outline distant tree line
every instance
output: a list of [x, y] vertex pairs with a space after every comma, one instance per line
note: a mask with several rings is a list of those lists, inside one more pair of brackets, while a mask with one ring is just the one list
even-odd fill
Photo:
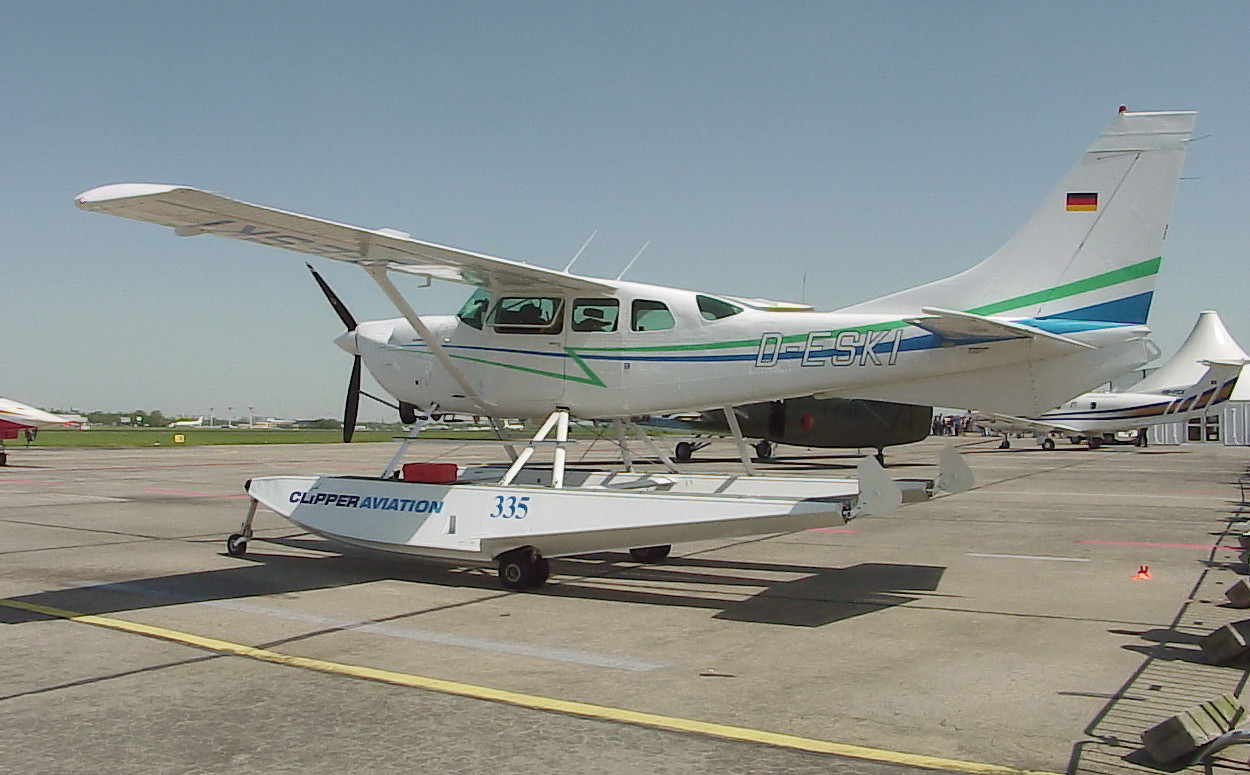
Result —
[[126, 412], [89, 412], [84, 415], [91, 425], [127, 425], [133, 427], [167, 427], [179, 418], [173, 417], [166, 417], [159, 409], [148, 412], [141, 410]]

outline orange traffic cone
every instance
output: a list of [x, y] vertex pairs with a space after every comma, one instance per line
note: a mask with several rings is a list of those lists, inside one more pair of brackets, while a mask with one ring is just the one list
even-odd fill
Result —
[[1132, 576], [1130, 580], [1149, 580], [1152, 578], [1150, 574], [1148, 565], [1139, 565], [1139, 569], [1137, 573]]

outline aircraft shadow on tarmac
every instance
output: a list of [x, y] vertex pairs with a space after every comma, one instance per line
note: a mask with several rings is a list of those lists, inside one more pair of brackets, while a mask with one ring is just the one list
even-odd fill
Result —
[[[842, 568], [675, 557], [659, 565], [638, 565], [622, 553], [605, 553], [553, 560], [551, 582], [537, 592], [513, 593], [502, 591], [493, 568], [416, 560], [404, 561], [368, 552], [296, 557], [262, 551], [265, 543], [255, 538], [247, 555], [250, 565], [125, 581], [94, 584], [12, 598], [18, 601], [79, 613], [99, 615], [182, 604], [232, 600], [334, 588], [385, 580], [479, 589], [500, 594], [530, 594], [644, 604], [716, 609], [715, 619], [807, 627], [821, 626], [908, 603], [918, 598], [909, 593], [932, 593], [939, 586], [944, 567], [882, 563], [863, 563]], [[312, 537], [273, 538], [268, 542], [299, 550], [334, 551], [334, 545]], [[46, 620], [48, 616], [0, 606], [0, 623], [9, 624]], [[800, 578], [784, 581], [769, 580], [758, 574], [801, 574]], [[759, 590], [743, 600], [743, 589]]]

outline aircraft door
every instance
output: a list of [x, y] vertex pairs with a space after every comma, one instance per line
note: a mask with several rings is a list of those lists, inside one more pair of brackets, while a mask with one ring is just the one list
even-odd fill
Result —
[[523, 394], [535, 398], [535, 413], [542, 413], [564, 395], [567, 356], [564, 349], [566, 301], [558, 295], [501, 295], [492, 306], [485, 323], [490, 345], [484, 349], [482, 361], [487, 367], [482, 382], [483, 391], [488, 396]]

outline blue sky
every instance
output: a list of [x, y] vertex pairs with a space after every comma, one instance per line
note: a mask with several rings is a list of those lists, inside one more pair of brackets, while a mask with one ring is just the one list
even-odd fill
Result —
[[[1246, 141], [1249, 5], [1236, 2], [660, 2], [303, 2], [13, 2], [0, 5], [2, 214], [0, 263], [4, 268], [4, 396], [43, 407], [153, 410], [194, 415], [253, 406], [261, 416], [338, 416], [351, 358], [330, 343], [341, 327], [294, 253], [211, 238], [181, 239], [157, 227], [77, 211], [73, 195], [101, 184], [132, 181], [186, 184], [263, 204], [558, 268], [597, 230], [576, 271], [612, 277], [649, 241], [627, 279], [837, 307], [963, 270], [993, 251], [1016, 230], [1124, 103], [1134, 110], [1198, 110], [1198, 137], [1187, 159], [1150, 320], [1165, 356], [1180, 343], [1201, 309], [1216, 308], [1243, 346], [1250, 346]], [[355, 267], [321, 260], [317, 265], [359, 319], [394, 315], [376, 287]], [[443, 283], [410, 295], [421, 312], [453, 312], [468, 290]], [[390, 418], [389, 410], [361, 407], [367, 417]]]

